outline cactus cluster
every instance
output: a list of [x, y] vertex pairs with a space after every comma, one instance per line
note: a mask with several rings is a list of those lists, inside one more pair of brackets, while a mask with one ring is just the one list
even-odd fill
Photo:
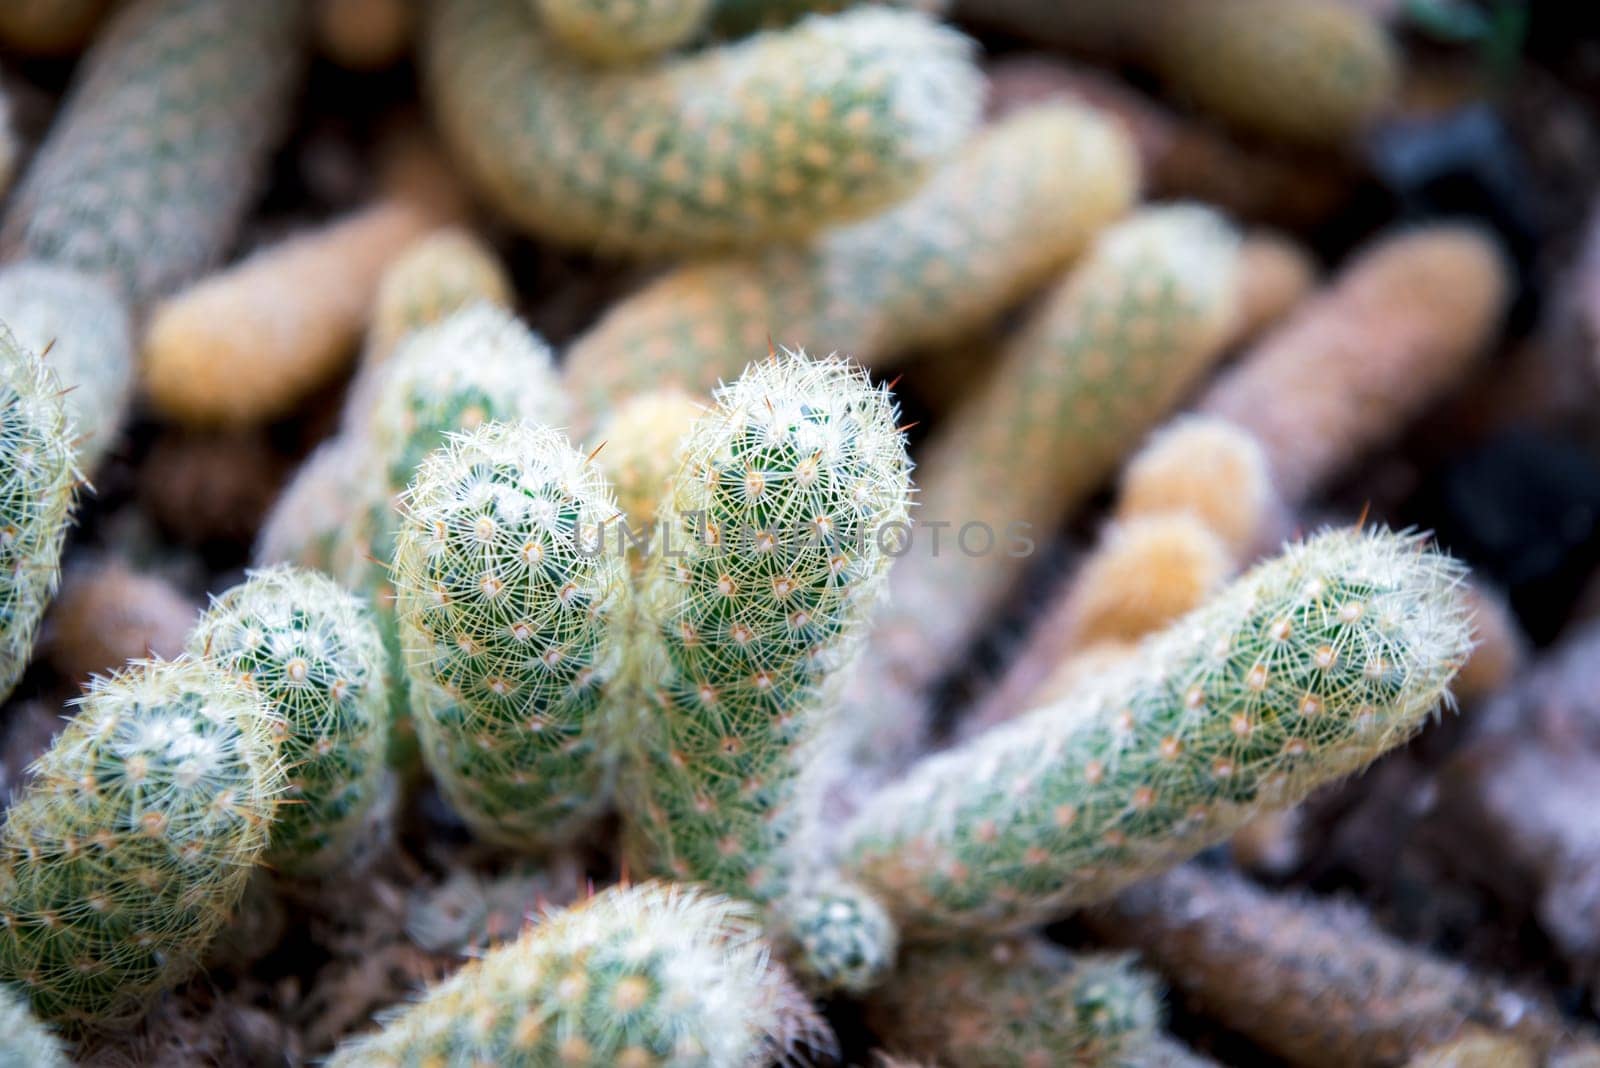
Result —
[[808, 236], [830, 223], [868, 215], [909, 192], [935, 162], [958, 145], [976, 118], [979, 92], [966, 38], [915, 13], [868, 9], [827, 16], [646, 67], [599, 71], [575, 59], [546, 36], [527, 0], [446, 0], [432, 6], [423, 47], [426, 81], [442, 130], [480, 187], [502, 210], [542, 236], [582, 247], [634, 254], [705, 251]]
[[243, 893], [252, 867], [262, 856], [287, 775], [279, 749], [283, 725], [249, 689], [198, 660], [137, 663], [117, 675], [95, 681], [68, 724], [33, 768], [29, 786], [10, 804], [0, 838], [0, 977], [25, 991], [40, 1016], [72, 1028], [100, 1027], [137, 1018], [160, 991], [186, 978]]

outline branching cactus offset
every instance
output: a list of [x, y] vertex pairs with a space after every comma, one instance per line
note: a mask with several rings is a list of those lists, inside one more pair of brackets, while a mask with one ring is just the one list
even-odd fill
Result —
[[1160, 990], [1156, 980], [1135, 968], [1127, 956], [1105, 954], [1074, 956], [1035, 936], [976, 943], [961, 942], [908, 949], [891, 981], [868, 999], [868, 1016], [876, 1035], [892, 1049], [964, 1068], [1030, 1068], [1121, 1065], [1121, 1057], [1146, 1043], [1160, 1028]]
[[10, 693], [27, 666], [40, 620], [58, 584], [60, 559], [79, 476], [74, 463], [70, 430], [60, 384], [39, 358], [25, 348], [0, 323], [0, 698]]
[[459, 436], [424, 460], [405, 498], [406, 518], [400, 532], [393, 571], [405, 661], [424, 759], [453, 807], [482, 837], [518, 848], [543, 849], [566, 842], [587, 827], [607, 797], [610, 760], [603, 744], [602, 702], [620, 666], [620, 621], [626, 589], [625, 567], [603, 539], [618, 510], [596, 467], [554, 430], [521, 423], [493, 423]]
[[1294, 804], [1316, 785], [1351, 773], [1410, 736], [1447, 696], [1447, 685], [1470, 649], [1459, 566], [1407, 535], [1343, 530], [1323, 534], [1252, 570], [1203, 607], [1147, 642], [1121, 670], [962, 747], [924, 760], [907, 778], [870, 800], [847, 833], [845, 870], [881, 895], [909, 937], [932, 939], [963, 930], [1008, 930], [1048, 920], [1068, 908], [1094, 902], [1225, 837], [1258, 811]]
[[566, 407], [547, 346], [508, 313], [487, 303], [477, 303], [409, 336], [376, 382], [370, 410], [350, 414], [357, 422], [345, 431], [359, 442], [362, 467], [358, 476], [355, 513], [335, 549], [333, 573], [343, 582], [373, 599], [381, 631], [391, 652], [393, 735], [392, 758], [401, 768], [414, 762], [413, 735], [395, 621], [389, 568], [400, 523], [397, 501], [425, 457], [455, 431], [471, 430], [494, 420], [559, 425]]
[[439, 1063], [492, 1064], [510, 1068], [540, 1068], [553, 1064], [741, 1068], [759, 1068], [784, 1050], [775, 1047], [784, 1031], [785, 976], [770, 960], [751, 911], [737, 903], [687, 887], [650, 883], [605, 891], [581, 905], [545, 917], [513, 943], [496, 948], [425, 993], [421, 1001], [392, 1016], [378, 1033], [351, 1041], [334, 1053], [329, 1068], [398, 1068]]
[[157, 993], [184, 979], [240, 898], [253, 866], [261, 856], [287, 775], [277, 749], [283, 726], [247, 688], [197, 660], [137, 663], [112, 678], [96, 680], [67, 726], [33, 768], [33, 779], [8, 811], [0, 843], [0, 977], [24, 989], [41, 1017], [75, 1028], [115, 1025], [138, 1017]]
[[[892, 573], [887, 607], [849, 693], [851, 716], [867, 761], [893, 764], [918, 748], [926, 726], [905, 700], [951, 671], [1026, 564], [1027, 551], [1102, 482], [1148, 429], [1170, 411], [1219, 355], [1232, 320], [1237, 234], [1214, 213], [1193, 205], [1148, 209], [1109, 230], [1005, 350], [989, 384], [951, 417], [929, 443], [919, 471], [919, 520], [929, 529], [921, 544], [903, 557]], [[937, 553], [930, 538], [934, 522], [946, 525]]]
[[70, 1062], [60, 1039], [34, 1016], [24, 995], [13, 986], [0, 986], [0, 1068], [68, 1068]]
[[128, 312], [105, 282], [72, 269], [25, 261], [0, 270], [0, 321], [10, 328], [19, 342], [42, 358], [61, 383], [68, 419], [74, 430], [78, 467], [91, 475], [108, 448], [113, 445], [131, 399], [134, 374], [134, 360]]
[[800, 980], [822, 993], [838, 991], [858, 995], [879, 984], [893, 967], [898, 946], [898, 932], [884, 908], [872, 895], [848, 882], [820, 878], [794, 892], [783, 906], [780, 932]]
[[282, 567], [257, 572], [215, 600], [190, 637], [189, 652], [240, 680], [260, 697], [286, 726], [280, 751], [290, 770], [284, 808], [273, 822], [266, 861], [294, 877], [319, 877], [349, 864], [353, 846], [371, 809], [383, 796], [388, 715], [384, 648], [369, 609], [357, 598], [319, 573]]
[[687, 42], [703, 29], [714, 6], [713, 0], [527, 0], [534, 6], [549, 34], [586, 59], [598, 63], [621, 63], [642, 61]]
[[739, 380], [717, 392], [715, 407], [698, 421], [683, 447], [680, 470], [663, 502], [660, 547], [640, 588], [644, 634], [630, 653], [647, 704], [624, 731], [632, 747], [625, 837], [640, 866], [766, 904], [788, 893], [801, 771], [831, 712], [826, 685], [858, 645], [859, 631], [874, 607], [897, 535], [903, 535], [908, 513], [909, 463], [891, 395], [850, 363], [784, 352], [751, 366]]
[[735, 376], [772, 335], [804, 338], [880, 369], [914, 346], [952, 341], [974, 331], [1048, 279], [1087, 245], [1095, 233], [1127, 211], [1139, 191], [1138, 165], [1131, 143], [1114, 123], [1086, 108], [1063, 104], [1031, 109], [984, 131], [904, 202], [869, 220], [825, 234], [809, 247], [776, 247], [753, 255], [682, 266], [620, 303], [572, 348], [566, 366], [567, 385], [587, 414], [599, 414], [636, 392], [668, 385], [699, 393]]
[[109, 275], [135, 307], [192, 279], [220, 258], [265, 169], [266, 155], [287, 116], [298, 60], [298, 4], [255, 0], [136, 0], [117, 11], [80, 66], [67, 104], [11, 201], [0, 240], [9, 258], [29, 257]]
[[527, 0], [445, 0], [434, 7], [423, 48], [427, 84], [442, 130], [485, 193], [518, 222], [545, 237], [596, 250], [635, 254], [706, 251], [809, 235], [831, 223], [865, 216], [904, 196], [967, 135], [977, 115], [980, 87], [966, 38], [917, 14], [869, 9], [808, 20], [800, 25], [636, 71], [599, 72], [569, 57], [542, 33]]

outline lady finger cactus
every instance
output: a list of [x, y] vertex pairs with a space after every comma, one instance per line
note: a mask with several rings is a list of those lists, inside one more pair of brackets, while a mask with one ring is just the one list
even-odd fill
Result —
[[1349, 462], [1395, 434], [1405, 421], [1467, 373], [1497, 330], [1510, 294], [1506, 263], [1490, 237], [1474, 228], [1451, 224], [1436, 224], [1385, 238], [1356, 257], [1323, 293], [1309, 301], [1215, 382], [1198, 402], [1201, 411], [1230, 421], [1255, 435], [1266, 451], [1278, 492], [1291, 504], [1302, 502]]
[[1096, 232], [1127, 211], [1138, 192], [1138, 169], [1132, 146], [1115, 124], [1086, 108], [1064, 105], [1032, 109], [984, 131], [907, 200], [872, 219], [828, 232], [806, 247], [776, 247], [748, 256], [683, 266], [623, 301], [572, 347], [566, 366], [567, 385], [587, 413], [600, 413], [632, 393], [668, 385], [698, 393], [732, 377], [777, 334], [809, 339], [880, 369], [915, 346], [951, 341], [969, 334], [1048, 279], [1087, 245]]
[[650, 883], [608, 890], [570, 910], [547, 915], [514, 942], [492, 950], [425, 993], [419, 1002], [391, 1016], [377, 1034], [353, 1040], [335, 1051], [328, 1068], [385, 1068], [438, 1063], [492, 1064], [510, 1068], [537, 1068], [558, 1064], [740, 1068], [758, 1068], [785, 1051], [775, 1047], [783, 1029], [783, 974], [772, 964], [750, 911], [737, 903], [690, 888]]
[[472, 430], [493, 421], [560, 425], [566, 408], [548, 347], [506, 311], [479, 302], [409, 336], [374, 384], [371, 409], [351, 415], [359, 421], [344, 431], [358, 442], [360, 465], [353, 497], [355, 513], [347, 522], [334, 551], [334, 577], [372, 598], [395, 675], [391, 688], [394, 723], [392, 758], [400, 767], [412, 763], [415, 755], [396, 625], [390, 572], [400, 520], [397, 502], [425, 458], [454, 432]]
[[13, 986], [0, 986], [0, 1068], [68, 1068], [70, 1063], [61, 1040], [34, 1016], [24, 995]]
[[41, 356], [62, 384], [67, 417], [74, 430], [78, 468], [90, 475], [114, 443], [133, 394], [134, 360], [128, 312], [112, 290], [102, 281], [73, 269], [23, 261], [0, 270], [0, 322], [8, 326], [21, 344]]
[[555, 430], [518, 423], [496, 424], [457, 436], [423, 462], [409, 491], [392, 571], [406, 667], [425, 761], [456, 811], [483, 837], [522, 849], [544, 849], [569, 841], [589, 824], [607, 797], [610, 761], [602, 743], [602, 702], [620, 664], [618, 616], [627, 578], [622, 564], [603, 544], [605, 526], [616, 517], [616, 505], [594, 466]]
[[246, 582], [225, 592], [202, 618], [190, 638], [188, 651], [252, 688], [282, 722], [284, 731], [280, 752], [290, 771], [284, 808], [273, 822], [266, 860], [281, 872], [294, 877], [319, 877], [348, 864], [358, 833], [383, 791], [388, 720], [384, 648], [368, 608], [329, 578], [314, 572], [282, 567], [252, 573]]
[[706, 410], [705, 404], [678, 390], [665, 389], [644, 393], [621, 405], [596, 435], [602, 443], [594, 457], [617, 495], [618, 505], [631, 530], [650, 530], [655, 526], [661, 501], [680, 465], [679, 450], [696, 421]]
[[715, 0], [531, 0], [549, 34], [584, 58], [597, 63], [619, 63], [638, 62], [687, 42], [704, 28]]
[[374, 300], [363, 366], [379, 365], [395, 352], [402, 339], [417, 329], [439, 322], [469, 305], [483, 301], [506, 309], [513, 304], [512, 282], [494, 252], [470, 232], [455, 226], [436, 230], [410, 244], [383, 269]]
[[968, 1068], [1016, 1068], [1121, 1065], [1121, 1055], [1133, 1051], [1159, 1031], [1160, 991], [1156, 980], [1135, 968], [1127, 956], [1104, 954], [1075, 956], [1035, 936], [980, 943], [957, 942], [908, 949], [892, 981], [868, 998], [868, 1020], [879, 1038], [898, 1051]]
[[298, 4], [253, 0], [135, 0], [118, 10], [81, 64], [65, 107], [10, 203], [0, 241], [9, 258], [30, 257], [108, 276], [135, 306], [162, 295], [197, 276], [222, 255], [264, 169], [265, 157], [286, 117], [298, 58]]
[[76, 1028], [110, 1026], [139, 1017], [155, 995], [185, 978], [232, 910], [264, 848], [286, 776], [276, 745], [282, 726], [249, 690], [199, 661], [139, 662], [109, 679], [97, 679], [62, 733], [34, 766], [32, 781], [9, 808], [0, 840], [0, 975], [25, 990], [41, 1017]]
[[289, 412], [303, 396], [336, 374], [355, 348], [385, 267], [401, 250], [435, 224], [430, 210], [413, 198], [393, 194], [360, 211], [266, 249], [164, 301], [153, 310], [143, 341], [143, 385], [158, 412], [183, 423], [203, 425], [262, 423]]
[[706, 251], [806, 236], [829, 224], [870, 214], [910, 192], [935, 162], [958, 145], [976, 119], [979, 89], [967, 39], [916, 14], [869, 9], [831, 16], [643, 69], [600, 73], [570, 59], [540, 31], [526, 0], [448, 0], [435, 5], [423, 48], [427, 82], [443, 131], [486, 195], [524, 226], [551, 239], [604, 251], [635, 254]]
[[1314, 786], [1357, 770], [1411, 735], [1448, 695], [1447, 686], [1471, 646], [1459, 592], [1462, 568], [1406, 535], [1346, 530], [1325, 533], [1252, 570], [1202, 608], [1147, 642], [1123, 670], [944, 755], [928, 758], [905, 779], [874, 798], [849, 828], [844, 854], [846, 872], [882, 896], [908, 937], [930, 938], [961, 930], [1008, 930], [1048, 920], [1062, 911], [1098, 900], [1223, 838], [1258, 811], [1294, 804]]
[[26, 349], [0, 323], [0, 696], [9, 694], [28, 665], [38, 625], [59, 580], [59, 564], [78, 480], [61, 386], [40, 359]]
[[663, 503], [661, 548], [639, 588], [644, 634], [630, 653], [647, 706], [626, 729], [630, 745], [626, 837], [639, 864], [766, 904], [790, 890], [801, 772], [831, 713], [825, 686], [851, 652], [881, 590], [893, 538], [906, 529], [910, 467], [891, 396], [850, 363], [784, 352], [750, 367], [738, 381], [718, 391], [715, 407], [697, 422], [681, 452], [681, 467]]
[[933, 537], [946, 527], [938, 552], [931, 541], [906, 554], [892, 573], [887, 610], [878, 624], [849, 697], [867, 761], [892, 763], [916, 748], [926, 725], [913, 713], [905, 714], [905, 696], [925, 689], [948, 672], [1009, 590], [1033, 545], [1100, 484], [1146, 431], [1172, 409], [1219, 355], [1232, 319], [1237, 236], [1215, 213], [1191, 205], [1148, 210], [1108, 230], [1002, 354], [993, 378], [930, 441], [919, 471], [919, 520]]

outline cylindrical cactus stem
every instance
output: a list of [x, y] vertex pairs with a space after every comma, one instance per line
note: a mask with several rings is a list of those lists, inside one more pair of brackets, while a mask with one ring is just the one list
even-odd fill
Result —
[[432, 209], [414, 197], [393, 194], [335, 221], [265, 249], [163, 301], [153, 311], [143, 339], [143, 382], [157, 412], [184, 423], [203, 426], [257, 424], [284, 415], [306, 394], [337, 374], [355, 349], [385, 268], [402, 250], [438, 222]]
[[68, 420], [73, 428], [78, 467], [91, 476], [103, 456], [114, 445], [131, 399], [134, 376], [134, 357], [128, 313], [122, 302], [105, 282], [76, 270], [27, 261], [0, 268], [0, 322], [9, 327], [19, 342], [42, 357], [61, 383]]
[[880, 902], [863, 888], [843, 880], [820, 876], [790, 894], [779, 910], [777, 925], [778, 940], [798, 979], [809, 988], [820, 993], [842, 992], [848, 995], [860, 995], [882, 982], [894, 966], [898, 945], [898, 931]]
[[41, 55], [65, 55], [77, 50], [90, 38], [112, 0], [11, 0], [0, 8], [0, 40], [9, 48], [26, 54]]
[[239, 899], [265, 845], [286, 776], [277, 745], [283, 726], [248, 689], [199, 661], [138, 662], [116, 676], [96, 680], [69, 723], [34, 766], [30, 784], [8, 810], [0, 841], [0, 975], [25, 990], [40, 1016], [75, 1029], [113, 1026], [138, 1017], [158, 993], [185, 978]]
[[689, 887], [649, 883], [606, 891], [571, 909], [544, 916], [516, 941], [494, 949], [424, 993], [421, 1001], [392, 1015], [378, 1033], [349, 1041], [334, 1053], [328, 1068], [396, 1068], [433, 1063], [492, 1064], [510, 1068], [537, 1068], [557, 1064], [615, 1065], [624, 1068], [674, 1064], [756, 1068], [783, 1051], [774, 1047], [784, 1030], [785, 979], [770, 959], [751, 911], [745, 905]]
[[1143, 28], [1140, 50], [1172, 92], [1244, 131], [1311, 147], [1339, 148], [1382, 112], [1396, 94], [1399, 62], [1396, 46], [1380, 20], [1336, 0], [1169, 0]]
[[640, 586], [641, 631], [630, 654], [645, 704], [622, 729], [631, 748], [624, 838], [640, 869], [655, 870], [766, 904], [791, 890], [802, 772], [833, 711], [828, 684], [853, 653], [881, 590], [895, 540], [907, 531], [910, 465], [892, 396], [851, 363], [783, 351], [750, 366], [737, 382], [717, 391], [715, 407], [698, 421], [682, 449], [680, 469], [662, 506], [662, 546]]
[[1497, 330], [1508, 298], [1507, 266], [1491, 238], [1479, 230], [1455, 224], [1436, 224], [1381, 239], [1346, 265], [1328, 289], [1271, 332], [1208, 390], [1198, 405], [1202, 412], [1230, 420], [1256, 435], [1266, 449], [1279, 493], [1292, 505], [1304, 500], [1349, 462], [1394, 435], [1407, 419], [1466, 374]]
[[1322, 534], [1253, 569], [1201, 608], [1147, 641], [1127, 664], [1091, 685], [949, 752], [927, 758], [905, 778], [869, 800], [846, 833], [844, 872], [880, 894], [908, 938], [939, 938], [961, 930], [1009, 930], [1041, 922], [1098, 899], [1220, 841], [1260, 810], [1293, 805], [1315, 786], [1351, 773], [1411, 736], [1438, 707], [1471, 645], [1459, 587], [1464, 569], [1410, 536], [1342, 529]]
[[644, 68], [599, 74], [568, 56], [543, 34], [526, 0], [446, 0], [435, 5], [424, 43], [426, 81], [441, 127], [485, 195], [521, 224], [547, 238], [606, 252], [645, 254], [702, 252], [807, 236], [832, 223], [863, 217], [903, 197], [967, 135], [976, 119], [980, 90], [968, 39], [915, 13], [871, 9], [813, 18], [797, 26]]
[[1160, 985], [1124, 955], [1069, 953], [1034, 935], [990, 941], [911, 947], [904, 953], [893, 978], [867, 1000], [868, 1020], [878, 1038], [897, 1051], [964, 1068], [1029, 1068], [1033, 1066], [1120, 1065], [1122, 1055], [1137, 1048], [1160, 1030]]
[[1215, 213], [1188, 205], [1149, 209], [1103, 233], [1089, 253], [1003, 351], [993, 378], [929, 442], [919, 467], [919, 519], [930, 535], [899, 561], [891, 576], [889, 601], [851, 686], [850, 701], [865, 761], [892, 765], [918, 750], [927, 726], [918, 715], [886, 714], [907, 704], [895, 696], [922, 691], [952, 669], [1020, 573], [1034, 544], [1050, 537], [1056, 524], [1099, 485], [1146, 432], [1172, 409], [1219, 355], [1233, 316], [1237, 235]]
[[521, 423], [493, 423], [457, 437], [425, 459], [408, 491], [393, 571], [402, 644], [424, 760], [457, 812], [481, 837], [516, 848], [538, 850], [564, 844], [586, 828], [607, 799], [611, 762], [603, 736], [602, 707], [607, 690], [620, 668], [626, 569], [604, 540], [618, 510], [596, 467], [556, 430]]
[[1193, 609], [1245, 563], [1283, 526], [1262, 448], [1251, 435], [1224, 421], [1198, 416], [1180, 416], [1154, 435], [1125, 466], [1114, 507], [1116, 518], [1087, 557], [1033, 625], [1027, 641], [996, 684], [959, 726], [968, 737], [1027, 711], [1041, 701], [1049, 682], [1075, 670], [1072, 661], [1103, 643], [1132, 644]]
[[947, 342], [968, 335], [1047, 280], [1082, 250], [1097, 232], [1128, 210], [1138, 192], [1138, 170], [1130, 142], [1113, 123], [1084, 107], [1061, 105], [1028, 110], [981, 133], [906, 200], [871, 219], [824, 234], [808, 247], [778, 247], [752, 255], [679, 267], [619, 304], [573, 347], [565, 367], [568, 386], [587, 413], [600, 414], [635, 392], [668, 385], [698, 393], [736, 375], [773, 335], [802, 338], [880, 369], [914, 346]]
[[271, 507], [260, 529], [251, 557], [257, 566], [285, 563], [331, 573], [341, 540], [348, 537], [348, 528], [356, 512], [359, 481], [363, 463], [359, 441], [352, 436], [337, 435], [320, 443], [302, 463]]
[[0, 1064], [9, 1068], [69, 1068], [71, 1063], [61, 1039], [34, 1016], [23, 993], [11, 985], [0, 985]]
[[414, 331], [437, 322], [470, 305], [481, 301], [509, 309], [514, 299], [512, 282], [495, 252], [469, 231], [455, 226], [438, 229], [410, 244], [384, 268], [374, 301], [363, 360], [363, 368], [383, 363], [394, 353], [401, 340]]
[[[620, 405], [595, 435], [601, 443], [594, 457], [614, 490], [623, 517], [632, 532], [652, 531], [658, 519], [658, 509], [680, 464], [679, 450], [698, 418], [706, 412], [707, 404], [673, 388], [645, 392]], [[629, 555], [641, 568], [648, 559]]]
[[418, 6], [414, 0], [312, 0], [311, 19], [313, 33], [320, 52], [340, 67], [361, 72], [381, 70], [394, 65], [407, 55], [413, 43]]
[[1413, 1055], [1473, 1030], [1515, 1037], [1542, 1054], [1569, 1041], [1570, 1029], [1552, 1004], [1385, 935], [1366, 915], [1353, 908], [1260, 890], [1236, 875], [1188, 865], [1133, 889], [1084, 917], [1100, 937], [1115, 945], [1134, 949], [1208, 1015], [1278, 1055], [1309, 1068], [1396, 1067]]
[[256, 572], [215, 600], [190, 637], [189, 653], [246, 683], [285, 725], [280, 752], [289, 769], [284, 808], [274, 821], [265, 860], [287, 876], [317, 878], [348, 867], [368, 814], [383, 794], [388, 720], [385, 650], [369, 608], [325, 575], [284, 566]]
[[1234, 347], [1250, 342], [1285, 319], [1312, 293], [1317, 281], [1317, 267], [1308, 250], [1289, 238], [1271, 231], [1257, 231], [1247, 234], [1241, 244], [1237, 270], [1238, 288], [1234, 323], [1229, 341]]
[[1128, 0], [1113, 4], [1059, 4], [1046, 0], [965, 0], [961, 12], [989, 25], [998, 25], [1037, 40], [1150, 68], [1173, 94], [1247, 133], [1326, 150], [1343, 147], [1389, 104], [1397, 89], [1399, 61], [1396, 48], [1381, 21], [1349, 4], [1328, 0]]
[[389, 572], [400, 522], [398, 499], [428, 454], [443, 444], [451, 432], [471, 430], [494, 421], [560, 426], [566, 407], [548, 346], [510, 314], [487, 303], [476, 303], [408, 336], [374, 384], [371, 410], [349, 415], [358, 420], [344, 432], [359, 441], [360, 470], [354, 494], [355, 510], [335, 548], [332, 573], [347, 585], [371, 597], [391, 656], [392, 760], [402, 768], [414, 763], [416, 754]]
[[61, 385], [41, 359], [20, 344], [0, 322], [0, 699], [9, 694], [27, 667], [40, 621], [58, 583], [60, 560], [79, 477]]
[[543, 25], [552, 37], [588, 61], [603, 64], [638, 63], [688, 42], [704, 29], [714, 6], [714, 0], [527, 0], [536, 8]]
[[67, 104], [9, 204], [0, 243], [8, 258], [34, 258], [108, 276], [136, 308], [197, 277], [221, 257], [265, 170], [265, 157], [286, 119], [299, 59], [299, 7], [279, 0], [135, 0], [117, 11], [79, 67]]
[[157, 573], [137, 570], [121, 559], [113, 558], [68, 563], [61, 591], [46, 617], [39, 646], [51, 665], [65, 678], [85, 684], [90, 676], [115, 671], [131, 660], [153, 657], [167, 659], [179, 656], [202, 609], [196, 600]]

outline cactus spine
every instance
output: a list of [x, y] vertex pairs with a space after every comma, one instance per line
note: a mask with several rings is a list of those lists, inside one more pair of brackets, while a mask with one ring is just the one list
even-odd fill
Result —
[[868, 1017], [877, 1036], [897, 1051], [967, 1068], [1028, 1068], [1119, 1065], [1122, 1055], [1142, 1046], [1160, 1027], [1159, 988], [1153, 978], [1135, 968], [1127, 956], [1105, 954], [1074, 956], [1035, 936], [980, 943], [959, 942], [908, 949], [893, 980], [868, 1000]]
[[[1093, 248], [1003, 352], [993, 378], [929, 443], [919, 473], [919, 520], [949, 526], [938, 553], [931, 542], [904, 556], [892, 574], [887, 608], [848, 698], [868, 761], [892, 763], [917, 747], [925, 724], [903, 697], [925, 688], [951, 670], [1019, 573], [1033, 539], [1043, 537], [1104, 480], [1144, 433], [1173, 407], [1219, 355], [1232, 318], [1237, 236], [1215, 213], [1191, 205], [1148, 209], [1102, 234]], [[951, 543], [983, 546], [986, 527], [989, 551], [974, 555]]]
[[872, 800], [847, 833], [846, 870], [881, 894], [909, 936], [931, 937], [944, 929], [1005, 930], [1043, 921], [1071, 907], [1090, 903], [1221, 840], [1259, 810], [1292, 805], [1316, 785], [1357, 770], [1407, 737], [1435, 710], [1470, 647], [1457, 565], [1408, 536], [1347, 530], [1325, 533], [1250, 571], [1203, 607], [1146, 643], [1128, 665], [1052, 706], [1046, 706], [959, 749], [925, 760], [909, 777]]
[[845, 353], [879, 370], [914, 346], [947, 342], [968, 335], [1049, 278], [1087, 245], [1094, 234], [1127, 210], [1138, 192], [1138, 169], [1132, 146], [1116, 125], [1086, 108], [1064, 105], [1030, 109], [981, 133], [909, 198], [874, 218], [831, 231], [807, 247], [776, 247], [752, 255], [680, 267], [615, 307], [570, 352], [566, 370], [567, 385], [587, 413], [600, 413], [635, 392], [669, 385], [697, 393], [735, 376], [775, 330]]
[[616, 505], [594, 466], [556, 431], [524, 424], [488, 424], [424, 459], [405, 500], [407, 515], [400, 532], [393, 571], [406, 665], [425, 760], [455, 809], [483, 837], [520, 848], [545, 848], [571, 839], [589, 823], [606, 797], [609, 761], [602, 749], [601, 703], [620, 662], [619, 629], [612, 624], [627, 586], [624, 565], [603, 544], [605, 525], [616, 517]]
[[0, 323], [0, 698], [10, 693], [27, 667], [39, 623], [59, 580], [59, 565], [78, 478], [61, 387], [40, 359], [27, 350]]
[[247, 581], [218, 597], [190, 637], [189, 651], [252, 689], [285, 725], [280, 752], [290, 769], [284, 809], [274, 821], [265, 860], [279, 870], [294, 877], [320, 877], [349, 862], [355, 839], [383, 791], [388, 720], [384, 646], [366, 605], [323, 575], [286, 567], [253, 572]]
[[495, 949], [427, 992], [419, 1003], [391, 1017], [379, 1033], [351, 1041], [334, 1053], [329, 1068], [384, 1068], [438, 1063], [489, 1064], [518, 1068], [563, 1064], [752, 1068], [769, 1063], [775, 1038], [782, 1032], [782, 974], [771, 963], [750, 912], [740, 904], [690, 888], [650, 883], [607, 891], [570, 910], [545, 916], [515, 942]]
[[587, 60], [601, 64], [639, 62], [687, 42], [702, 29], [712, 9], [714, 0], [531, 0], [549, 34]]
[[109, 276], [135, 307], [192, 279], [221, 257], [264, 169], [266, 154], [286, 116], [298, 57], [298, 6], [293, 3], [252, 0], [136, 0], [116, 12], [82, 63], [66, 107], [11, 201], [0, 242], [9, 258], [29, 257]]
[[90, 475], [113, 443], [131, 399], [134, 373], [134, 360], [128, 312], [106, 283], [75, 270], [24, 261], [0, 270], [0, 321], [8, 326], [22, 345], [41, 356], [64, 387], [63, 399], [69, 423], [74, 429], [77, 465]]
[[849, 363], [784, 352], [750, 367], [738, 381], [718, 391], [714, 409], [698, 421], [683, 448], [681, 467], [663, 504], [662, 525], [672, 547], [656, 554], [639, 592], [645, 633], [632, 652], [647, 709], [626, 732], [632, 744], [627, 843], [642, 865], [760, 902], [771, 902], [790, 890], [791, 858], [785, 853], [798, 817], [798, 782], [807, 754], [830, 716], [826, 684], [852, 652], [882, 584], [894, 532], [904, 530], [908, 512], [909, 464], [891, 396]]
[[283, 726], [249, 690], [196, 660], [138, 663], [108, 679], [96, 679], [63, 732], [34, 766], [31, 783], [10, 807], [0, 838], [0, 977], [25, 989], [40, 1016], [73, 1027], [110, 1026], [138, 1017], [156, 994], [186, 977], [238, 901], [263, 849], [286, 774], [276, 748]]
[[830, 223], [862, 217], [904, 196], [968, 133], [976, 116], [979, 92], [967, 39], [914, 13], [867, 10], [811, 19], [801, 25], [635, 71], [597, 72], [565, 57], [539, 30], [525, 0], [446, 0], [435, 5], [423, 48], [427, 82], [442, 129], [485, 193], [518, 222], [545, 237], [596, 250], [636, 254], [706, 251], [810, 235]]
[[783, 905], [780, 931], [798, 975], [809, 986], [823, 993], [839, 991], [857, 996], [878, 985], [892, 969], [898, 948], [898, 931], [880, 902], [860, 887], [844, 881], [816, 879], [810, 887], [795, 891]]

